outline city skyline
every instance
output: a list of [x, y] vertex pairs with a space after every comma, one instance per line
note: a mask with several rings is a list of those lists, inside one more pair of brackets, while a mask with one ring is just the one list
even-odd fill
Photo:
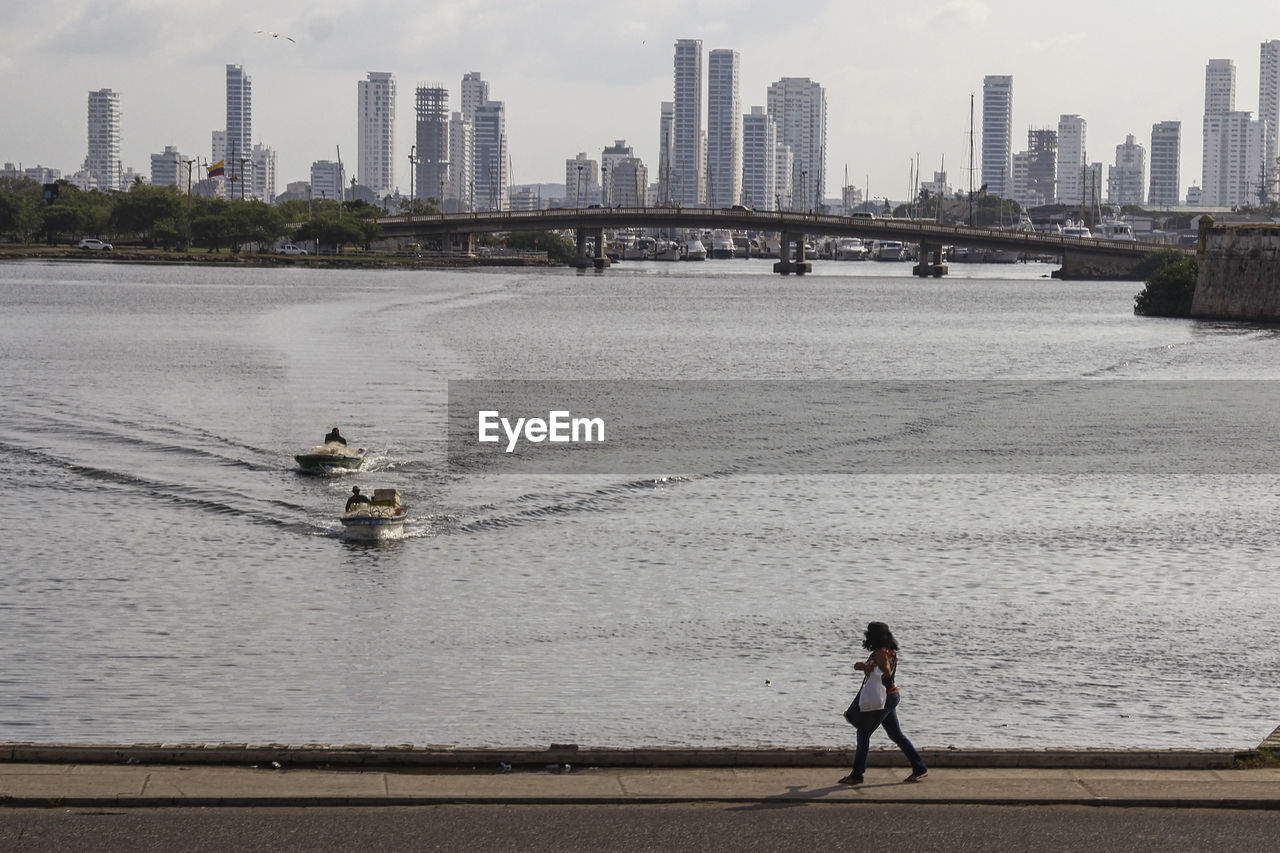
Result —
[[[704, 90], [709, 51], [731, 49], [740, 55], [740, 112], [765, 104], [769, 84], [786, 77], [808, 77], [824, 86], [828, 106], [825, 197], [836, 197], [845, 179], [876, 197], [904, 198], [916, 155], [924, 175], [945, 167], [953, 187], [966, 187], [970, 93], [980, 97], [985, 76], [1008, 73], [1015, 81], [1012, 128], [1015, 150], [1030, 127], [1053, 127], [1063, 114], [1079, 114], [1088, 124], [1088, 160], [1105, 162], [1130, 133], [1145, 145], [1156, 122], [1180, 121], [1185, 129], [1201, 125], [1205, 67], [1210, 59], [1231, 59], [1237, 67], [1237, 109], [1257, 112], [1259, 44], [1277, 35], [1261, 2], [1238, 2], [1162, 16], [1154, 3], [1135, 9], [1081, 0], [1079, 23], [1003, 1], [903, 2], [883, 14], [818, 2], [812, 16], [792, 20], [757, 2], [723, 21], [710, 3], [656, 3], [642, 21], [617, 16], [618, 6], [582, 9], [555, 2], [500, 7], [484, 0], [437, 5], [281, 2], [266, 10], [239, 0], [213, 0], [196, 20], [180, 7], [102, 10], [76, 0], [53, 0], [52, 6], [11, 11], [14, 46], [0, 61], [0, 113], [10, 118], [0, 136], [0, 161], [76, 172], [85, 160], [86, 93], [109, 88], [120, 96], [121, 165], [148, 175], [151, 156], [171, 145], [188, 156], [210, 156], [210, 134], [225, 127], [225, 67], [238, 64], [253, 81], [253, 143], [272, 147], [280, 157], [277, 187], [308, 178], [311, 162], [332, 159], [340, 146], [350, 174], [355, 166], [358, 133], [357, 84], [371, 72], [390, 72], [397, 80], [394, 180], [402, 195], [409, 191], [407, 154], [414, 143], [414, 91], [421, 81], [444, 81], [454, 104], [463, 74], [479, 70], [505, 104], [512, 184], [559, 182], [565, 159], [626, 139], [657, 181], [660, 104], [672, 100], [672, 55], [677, 39], [702, 42]], [[1183, 133], [1180, 195], [1202, 181], [1200, 133]], [[1141, 69], [1125, 69], [1135, 37], [1170, 48], [1142, 54]], [[260, 29], [289, 34], [293, 43], [254, 32]]]

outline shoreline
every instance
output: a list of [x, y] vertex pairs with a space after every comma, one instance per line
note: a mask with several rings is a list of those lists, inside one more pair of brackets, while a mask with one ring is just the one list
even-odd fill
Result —
[[[491, 772], [500, 766], [541, 769], [553, 765], [648, 768], [843, 767], [852, 763], [854, 746], [814, 747], [697, 748], [673, 747], [605, 748], [556, 743], [546, 747], [488, 747], [328, 745], [158, 743], [146, 744], [44, 744], [11, 742], [0, 744], [0, 762], [42, 764], [247, 765], [356, 769], [391, 768], [421, 772]], [[1273, 760], [1268, 749], [1061, 749], [1057, 748], [965, 749], [926, 747], [919, 750], [931, 768], [1190, 770], [1217, 770], [1270, 764]], [[873, 747], [868, 760], [871, 767], [897, 766], [903, 762], [896, 746]]]
[[560, 267], [563, 263], [541, 256], [517, 255], [444, 255], [416, 256], [367, 252], [336, 255], [284, 255], [268, 253], [217, 251], [178, 252], [159, 249], [119, 249], [108, 252], [91, 253], [73, 246], [0, 245], [0, 261], [51, 260], [93, 263], [124, 263], [213, 266], [280, 267], [298, 267], [320, 269], [463, 269], [485, 267]]

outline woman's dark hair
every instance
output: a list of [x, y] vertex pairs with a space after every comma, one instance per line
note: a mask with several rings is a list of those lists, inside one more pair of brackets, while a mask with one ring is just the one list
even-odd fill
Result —
[[862, 645], [865, 649], [870, 650], [885, 648], [895, 651], [900, 649], [887, 624], [880, 622], [870, 622], [867, 627]]

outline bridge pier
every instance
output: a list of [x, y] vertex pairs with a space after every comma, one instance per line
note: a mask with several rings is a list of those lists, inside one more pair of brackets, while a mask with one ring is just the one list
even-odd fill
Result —
[[[801, 275], [812, 271], [812, 264], [805, 259], [805, 249], [804, 234], [794, 235], [784, 231], [781, 235], [779, 250], [779, 261], [773, 265], [773, 272], [785, 275], [792, 273]], [[792, 262], [792, 245], [793, 241], [795, 245], [795, 260]]]
[[[941, 277], [947, 274], [948, 268], [943, 261], [942, 243], [937, 241], [932, 242], [922, 239], [919, 245], [919, 261], [913, 269], [914, 276], [923, 277]], [[932, 263], [930, 259], [931, 253], [933, 258]]]
[[[569, 260], [568, 265], [574, 268], [581, 269], [592, 267], [599, 269], [604, 269], [610, 265], [610, 261], [605, 252], [604, 232], [602, 228], [595, 229], [580, 228], [576, 230], [576, 250], [575, 257]], [[594, 243], [593, 253], [589, 256], [587, 250], [587, 242], [590, 238]]]
[[469, 233], [452, 233], [447, 235], [445, 239], [445, 243], [447, 250], [450, 254], [461, 254], [469, 256], [474, 253], [473, 238], [473, 234]]

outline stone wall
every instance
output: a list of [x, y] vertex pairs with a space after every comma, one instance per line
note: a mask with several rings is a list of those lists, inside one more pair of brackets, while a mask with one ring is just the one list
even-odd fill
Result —
[[1216, 226], [1208, 216], [1201, 218], [1198, 251], [1198, 277], [1190, 316], [1203, 319], [1224, 319], [1263, 322], [1280, 322], [1280, 225], [1271, 224], [1228, 226]]

